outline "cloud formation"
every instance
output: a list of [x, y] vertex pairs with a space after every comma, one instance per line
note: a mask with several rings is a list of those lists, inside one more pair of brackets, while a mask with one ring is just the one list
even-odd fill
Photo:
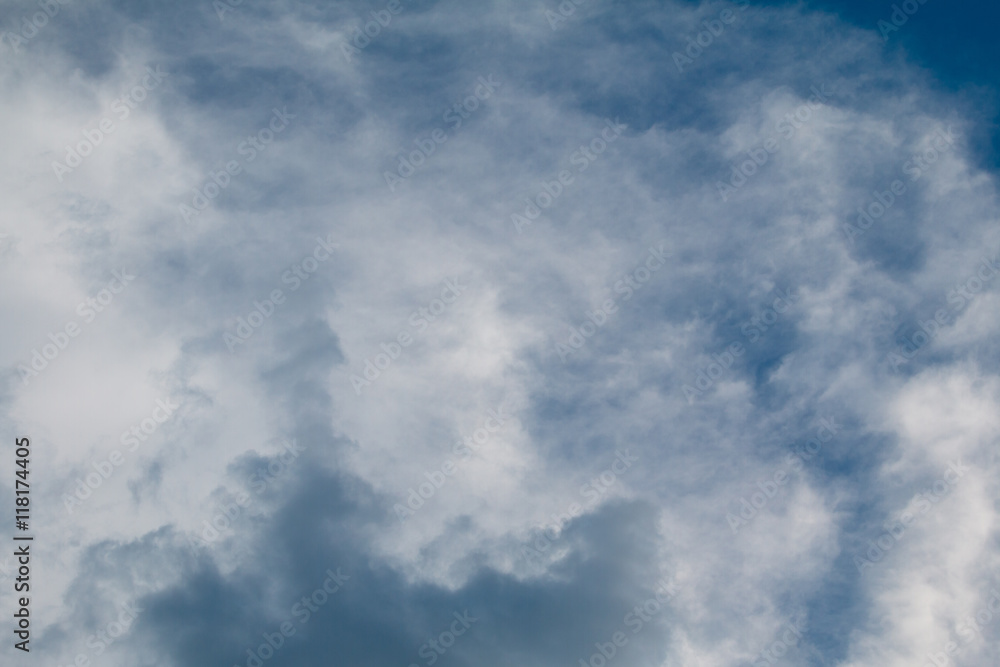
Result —
[[996, 541], [998, 400], [996, 179], [975, 153], [983, 118], [972, 99], [938, 86], [929, 72], [887, 47], [879, 32], [804, 6], [666, 2], [228, 2], [58, 2], [30, 39], [17, 31], [45, 4], [10, 3], [0, 69], [5, 128], [2, 267], [4, 378], [0, 399], [5, 437], [29, 435], [37, 446], [37, 650], [51, 664], [172, 665], [617, 665], [904, 665], [996, 662], [996, 622], [975, 620], [1000, 586]]

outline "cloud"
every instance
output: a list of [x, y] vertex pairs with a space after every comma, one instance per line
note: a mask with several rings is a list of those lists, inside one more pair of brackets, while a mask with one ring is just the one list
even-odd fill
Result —
[[[803, 7], [658, 2], [577, 4], [553, 30], [547, 17], [557, 2], [401, 2], [401, 9], [349, 60], [342, 50], [385, 4], [230, 3], [221, 20], [212, 3], [67, 5], [0, 67], [1, 115], [13, 132], [3, 158], [2, 300], [13, 326], [3, 329], [5, 434], [28, 435], [47, 452], [35, 462], [39, 562], [64, 562], [35, 596], [39, 653], [63, 665], [81, 654], [113, 664], [442, 664], [714, 664], [910, 665], [944, 648], [962, 616], [986, 605], [994, 575], [996, 347], [992, 281], [957, 305], [954, 296], [997, 247], [995, 174], [982, 169], [972, 152], [981, 119], [969, 100], [938, 88], [925, 71], [885, 48], [879, 33]], [[149, 417], [159, 398], [180, 406], [70, 515], [62, 499], [115, 451], [128, 451], [120, 435]], [[855, 563], [956, 459], [970, 470], [864, 572]], [[137, 276], [90, 322], [77, 309], [124, 269]], [[133, 603], [143, 610], [116, 641], [100, 651], [87, 641]], [[71, 172], [56, 174], [51, 164], [84, 147], [105, 117], [115, 125]], [[666, 587], [676, 591], [633, 634], [640, 607]], [[914, 346], [915, 333], [943, 307], [949, 314], [933, 339]], [[810, 458], [799, 455], [825, 422], [839, 428]], [[690, 39], [710, 42], [680, 72], [674, 61]], [[51, 359], [43, 351], [72, 321], [82, 326]], [[735, 535], [727, 516], [743, 511], [742, 499], [756, 511]], [[728, 8], [736, 18], [721, 33], [706, 25]], [[415, 494], [422, 503], [403, 522], [395, 508]], [[405, 163], [418, 167], [391, 188], [385, 178]], [[167, 73], [155, 87], [142, 84], [149, 67]], [[995, 658], [984, 640], [962, 655]], [[623, 450], [637, 459], [623, 472], [612, 467]], [[510, 415], [501, 428], [485, 430], [497, 411]], [[25, 379], [36, 350], [47, 363]], [[114, 105], [128, 95], [135, 104], [126, 117]], [[607, 657], [619, 629], [629, 638]]]

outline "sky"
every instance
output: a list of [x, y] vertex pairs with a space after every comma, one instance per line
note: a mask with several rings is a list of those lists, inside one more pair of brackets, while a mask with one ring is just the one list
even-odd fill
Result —
[[[983, 666], [1000, 662], [1000, 370], [1000, 273], [997, 9], [987, 2], [587, 0], [186, 1], [0, 1], [0, 309], [0, 436], [6, 444], [0, 457], [2, 664], [212, 667], [314, 666], [819, 667]], [[18, 555], [30, 535], [29, 590], [17, 592]], [[30, 483], [28, 522], [17, 527], [17, 479]], [[30, 610], [30, 641], [19, 649], [15, 612]]]

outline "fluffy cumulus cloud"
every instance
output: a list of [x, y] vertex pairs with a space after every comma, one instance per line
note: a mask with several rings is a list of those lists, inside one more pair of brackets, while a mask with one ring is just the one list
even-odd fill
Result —
[[[352, 665], [886, 666], [995, 664], [1000, 617], [997, 474], [1000, 245], [995, 172], [983, 161], [984, 90], [944, 86], [895, 44], [920, 13], [886, 32], [810, 6], [726, 3], [497, 0], [82, 2], [3, 3], [0, 119], [7, 130], [1, 162], [2, 437], [32, 440], [31, 656], [16, 650], [5, 625], [4, 664], [209, 666]], [[15, 558], [5, 557], [0, 608], [15, 610]], [[14, 453], [0, 461], [4, 499], [14, 497]]]

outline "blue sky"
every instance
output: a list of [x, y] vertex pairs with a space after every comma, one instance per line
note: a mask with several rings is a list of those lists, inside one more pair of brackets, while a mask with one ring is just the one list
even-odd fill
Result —
[[[4, 319], [0, 422], [5, 438], [31, 437], [34, 528], [32, 656], [3, 643], [3, 664], [204, 665], [559, 665], [688, 667], [989, 665], [999, 660], [998, 413], [997, 57], [991, 4], [913, 0], [884, 40], [894, 3], [618, 1], [160, 2], [0, 3], [0, 112], [5, 122], [0, 267]], [[0, 558], [0, 607], [14, 609], [13, 560]], [[0, 460], [0, 493], [13, 498], [14, 456]]]
[[[980, 104], [983, 117], [979, 125], [974, 155], [983, 162], [983, 166], [994, 169], [998, 166], [998, 148], [1000, 144], [1000, 132], [997, 128], [998, 115], [996, 93], [1000, 81], [995, 63], [1000, 59], [1000, 47], [991, 30], [998, 17], [996, 4], [986, 2], [938, 3], [928, 1], [897, 30], [885, 29], [886, 44], [899, 49], [901, 57], [930, 71], [933, 78], [943, 89], [971, 96]], [[818, 1], [804, 3], [805, 7], [832, 13], [858, 27], [879, 29], [879, 21], [891, 22], [892, 5], [866, 2]], [[759, 3], [781, 5], [787, 3]]]

